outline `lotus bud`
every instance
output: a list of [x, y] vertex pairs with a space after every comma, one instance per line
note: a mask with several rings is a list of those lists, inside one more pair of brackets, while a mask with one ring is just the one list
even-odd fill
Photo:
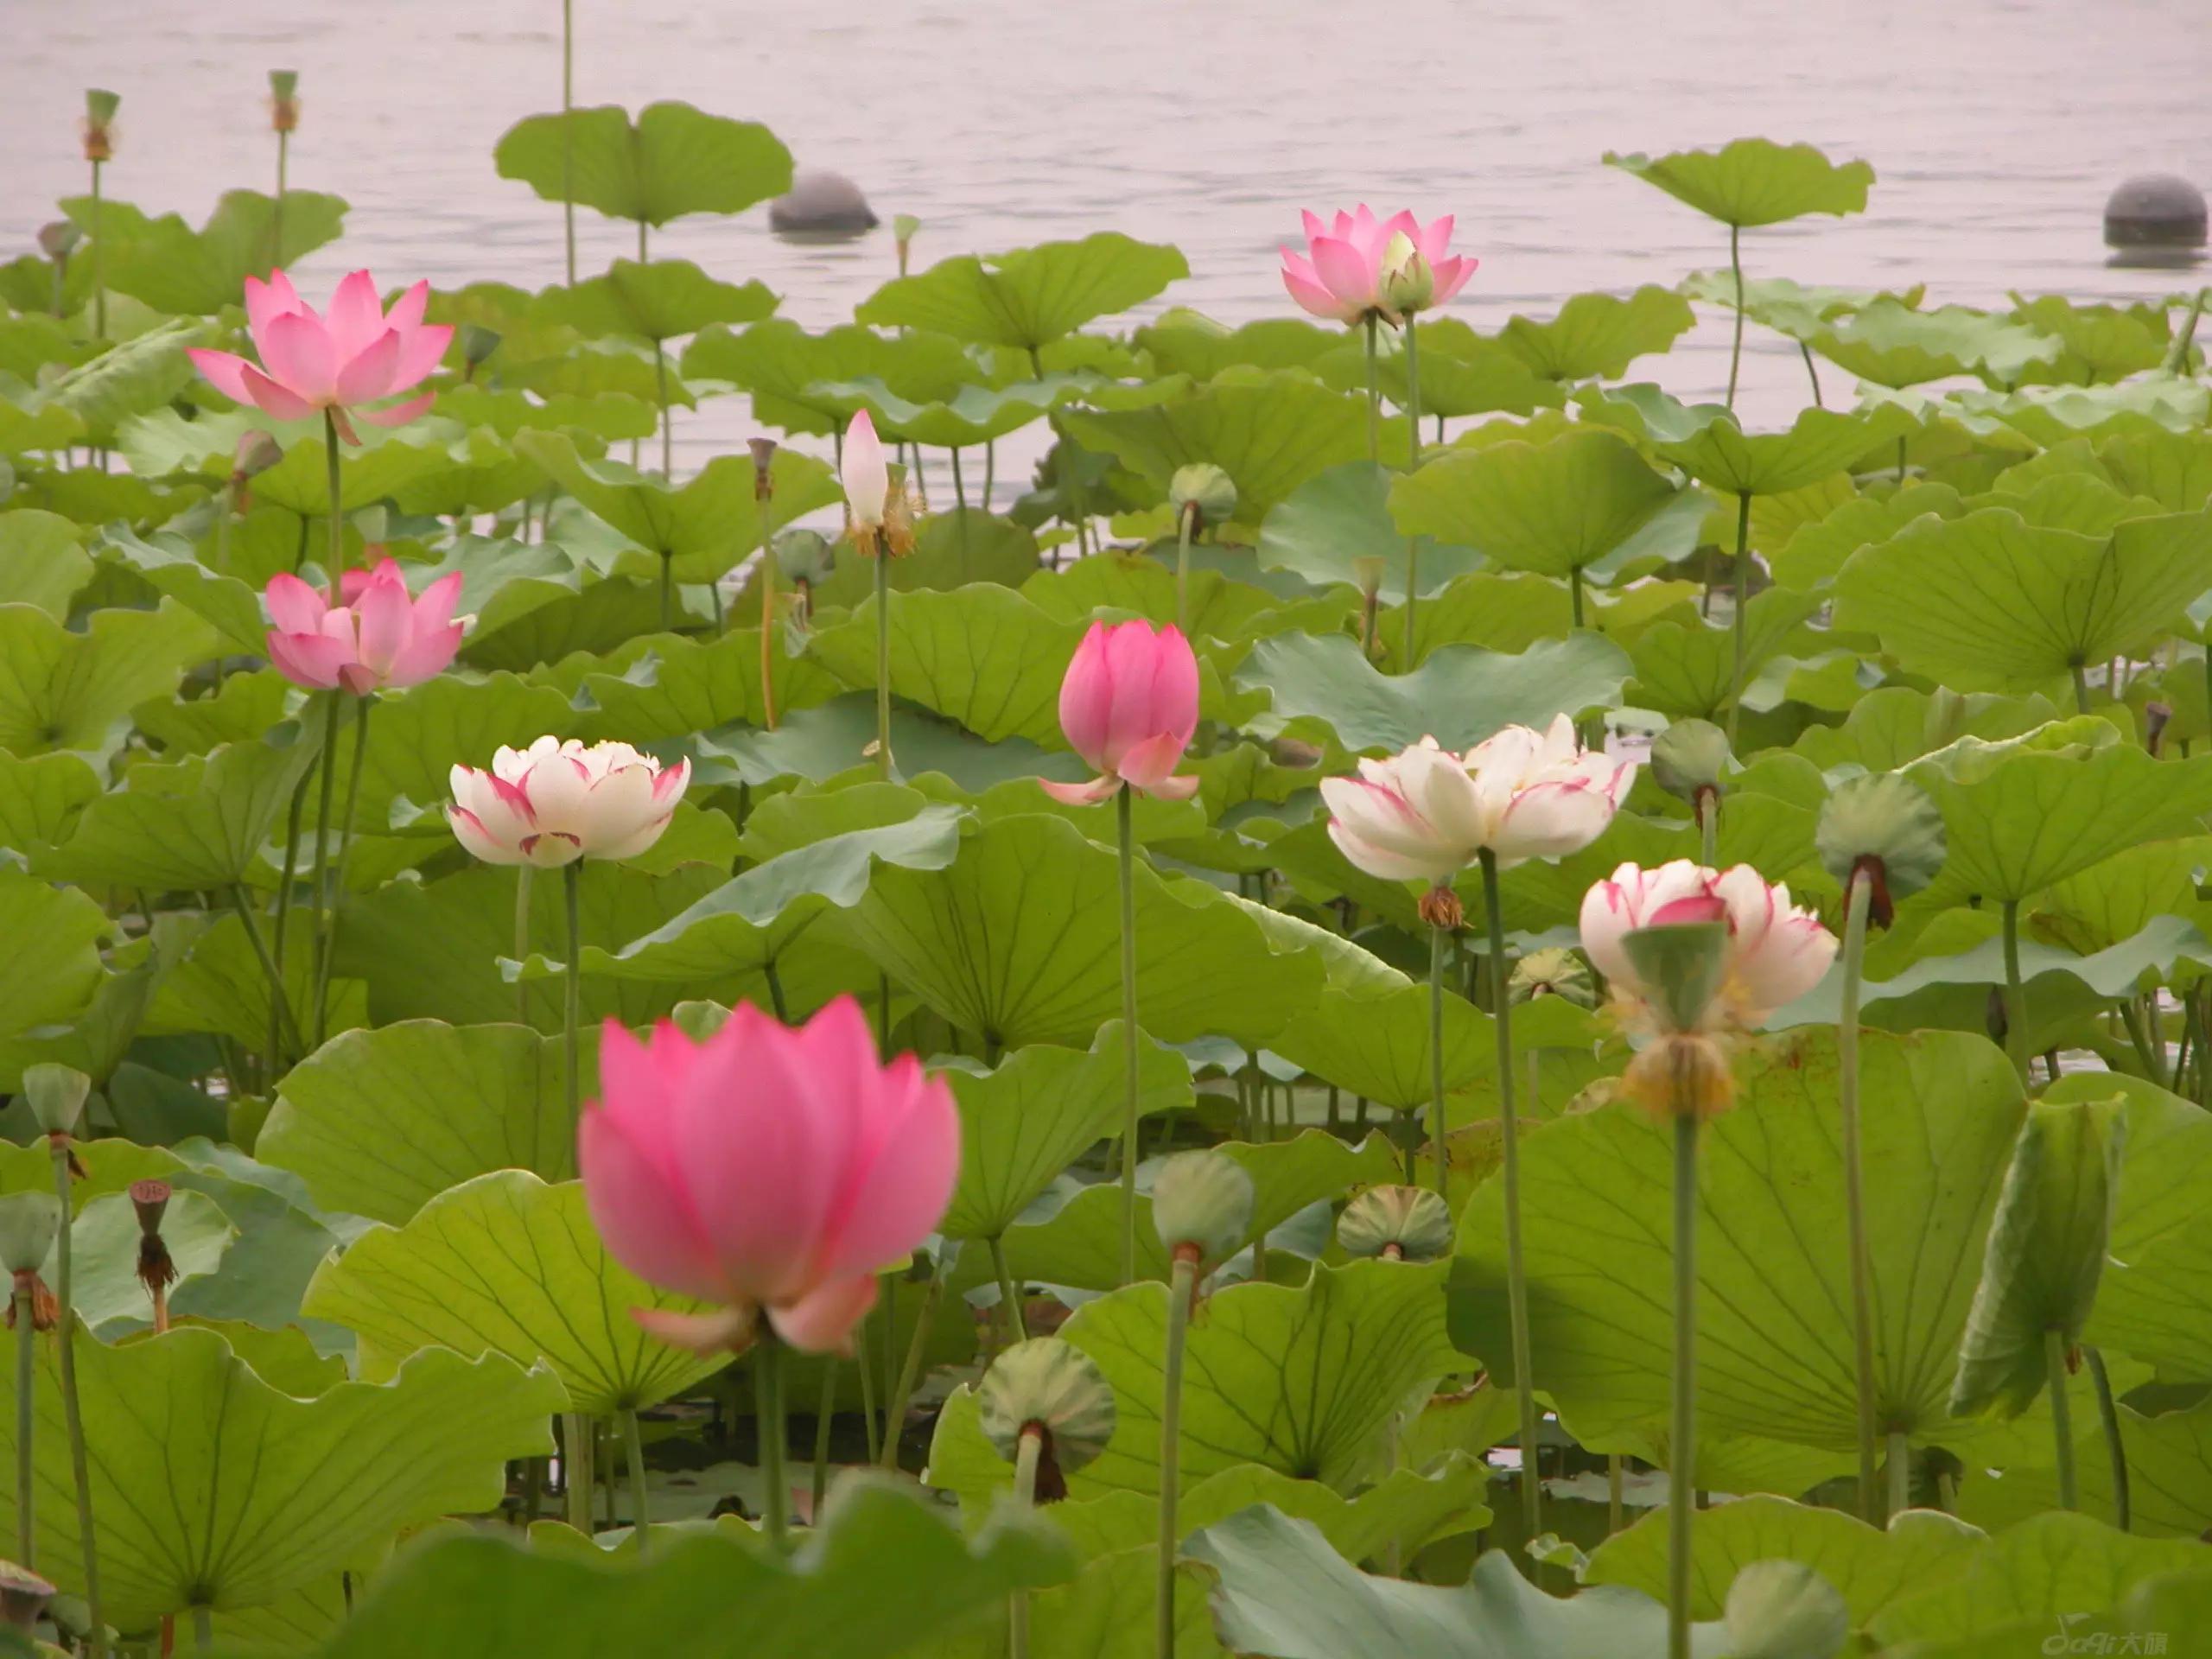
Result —
[[157, 1179], [143, 1179], [132, 1183], [127, 1191], [142, 1229], [137, 1275], [159, 1306], [168, 1289], [180, 1276], [160, 1230], [173, 1190], [168, 1183]]
[[1942, 868], [1946, 855], [1946, 831], [1940, 810], [1923, 789], [1903, 775], [1890, 773], [1860, 776], [1840, 784], [1825, 804], [1815, 833], [1815, 847], [1825, 869], [1847, 888], [1856, 873], [1871, 881], [1869, 918], [1876, 925], [1887, 926], [1893, 918], [1894, 901], [1923, 890]]
[[1114, 1389], [1090, 1356], [1058, 1338], [1038, 1338], [1015, 1344], [998, 1354], [976, 1391], [981, 1430], [997, 1452], [1010, 1464], [1017, 1461], [1023, 1436], [1034, 1433], [1041, 1438], [1036, 1498], [1040, 1504], [1066, 1497], [1065, 1477], [1093, 1462], [1111, 1439], [1118, 1417]]
[[1726, 903], [1717, 897], [1681, 899], [1669, 907], [1680, 916], [1623, 934], [1619, 942], [1662, 1030], [1677, 1033], [1696, 1032], [1703, 1025], [1707, 1010], [1720, 993], [1726, 976], [1729, 933]]
[[893, 229], [899, 272], [902, 276], [906, 274], [912, 240], [920, 227], [920, 220], [913, 215], [902, 213], [893, 216]]
[[235, 447], [233, 468], [229, 482], [232, 511], [242, 513], [250, 510], [251, 503], [250, 480], [283, 461], [283, 449], [272, 435], [257, 428], [242, 434]]
[[1434, 270], [1410, 237], [1401, 232], [1392, 237], [1383, 251], [1378, 289], [1384, 310], [1394, 317], [1407, 317], [1428, 307], [1434, 297]]
[[498, 331], [479, 323], [468, 322], [461, 325], [456, 332], [462, 355], [466, 378], [472, 379], [476, 370], [490, 359], [502, 343], [503, 336]]
[[772, 464], [779, 446], [774, 439], [757, 437], [747, 441], [754, 470], [754, 494], [756, 501], [766, 502], [772, 499], [773, 488]]
[[1185, 513], [1192, 517], [1194, 529], [1228, 523], [1236, 509], [1239, 496], [1234, 481], [1224, 469], [1211, 463], [1198, 462], [1180, 467], [1171, 477], [1167, 498], [1179, 524]]
[[794, 526], [781, 532], [774, 537], [773, 550], [780, 575], [795, 585], [811, 586], [828, 581], [834, 571], [834, 548], [830, 540], [817, 531]]
[[1649, 759], [1652, 776], [1662, 789], [1691, 804], [1698, 823], [1704, 824], [1707, 801], [1719, 801], [1723, 780], [1735, 767], [1726, 732], [1713, 723], [1696, 718], [1675, 721], [1653, 741]]
[[54, 1585], [12, 1561], [0, 1560], [0, 1624], [27, 1630], [34, 1630], [46, 1612], [48, 1605], [57, 1592]]
[[84, 156], [89, 162], [104, 162], [112, 158], [115, 137], [113, 124], [119, 107], [119, 95], [112, 92], [89, 88], [86, 93], [86, 113], [82, 131]]
[[1387, 572], [1387, 563], [1382, 556], [1363, 555], [1354, 557], [1351, 562], [1351, 575], [1363, 594], [1371, 601], [1377, 594]]
[[2159, 753], [2164, 733], [2173, 715], [2172, 704], [2162, 701], [2153, 700], [2146, 702], [2144, 710], [2145, 727], [2144, 740], [2146, 751], [2155, 758]]
[[36, 236], [38, 249], [48, 258], [57, 263], [65, 261], [82, 240], [82, 231], [73, 221], [64, 219], [49, 222], [40, 227]]
[[19, 1277], [35, 1274], [52, 1249], [60, 1224], [60, 1205], [55, 1193], [41, 1189], [19, 1192], [0, 1198], [0, 1267]]
[[23, 1069], [22, 1090], [41, 1130], [50, 1136], [65, 1138], [73, 1134], [80, 1121], [92, 1088], [92, 1078], [74, 1068], [54, 1063], [40, 1063]]
[[272, 130], [284, 135], [296, 130], [298, 124], [300, 107], [296, 94], [298, 74], [296, 70], [273, 70], [268, 73], [271, 98], [270, 108]]
[[1737, 1659], [1833, 1659], [1843, 1651], [1851, 1634], [1852, 1620], [1846, 1600], [1837, 1589], [1811, 1567], [1795, 1560], [1772, 1559], [1750, 1562], [1737, 1573], [1726, 1599], [1724, 1616], [1729, 1652]]
[[1570, 949], [1557, 947], [1531, 952], [1517, 963], [1508, 982], [1509, 1001], [1516, 1006], [1546, 996], [1556, 996], [1582, 1009], [1595, 1009], [1599, 999], [1594, 978], [1585, 962]]
[[1420, 1262], [1435, 1260], [1451, 1253], [1454, 1246], [1454, 1220], [1444, 1199], [1428, 1188], [1403, 1185], [1388, 1185], [1372, 1188], [1351, 1200], [1338, 1222], [1338, 1241], [1347, 1255], [1357, 1259], [1402, 1260]]
[[1154, 1178], [1151, 1192], [1154, 1225], [1162, 1244], [1173, 1255], [1195, 1249], [1198, 1262], [1221, 1262], [1241, 1247], [1251, 1226], [1255, 1197], [1251, 1178], [1241, 1165], [1218, 1151], [1203, 1150], [1177, 1154], [1164, 1163]]

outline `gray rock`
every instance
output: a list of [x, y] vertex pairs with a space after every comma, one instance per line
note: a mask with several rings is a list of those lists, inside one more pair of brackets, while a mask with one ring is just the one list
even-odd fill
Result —
[[875, 227], [880, 221], [856, 184], [842, 175], [829, 171], [811, 170], [795, 174], [791, 190], [771, 202], [769, 215], [771, 229], [779, 234], [802, 236], [853, 236]]
[[2188, 181], [2171, 175], [2146, 175], [2127, 179], [2113, 192], [2105, 208], [2104, 229], [2107, 245], [2116, 248], [2196, 249], [2206, 245], [2208, 224], [2207, 204], [2203, 193]]

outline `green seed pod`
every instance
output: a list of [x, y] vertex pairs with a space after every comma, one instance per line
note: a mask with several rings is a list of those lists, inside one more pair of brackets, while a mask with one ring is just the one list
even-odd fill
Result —
[[279, 69], [269, 71], [269, 81], [272, 96], [280, 100], [289, 100], [297, 95], [298, 71]]
[[902, 245], [910, 243], [920, 227], [921, 222], [917, 216], [910, 214], [895, 214], [892, 223], [894, 240]]
[[1923, 789], [1899, 773], [1862, 775], [1840, 784], [1827, 801], [1816, 828], [1815, 847], [1824, 868], [1840, 882], [1848, 884], [1853, 871], [1864, 869], [1872, 882], [1870, 915], [1878, 925], [1890, 922], [1894, 902], [1924, 889], [1944, 865], [1947, 849], [1945, 827], [1940, 810]]
[[471, 372], [488, 360], [502, 342], [503, 337], [499, 332], [478, 323], [469, 322], [461, 325], [458, 333], [465, 365]]
[[[27, 1630], [34, 1630], [56, 1593], [56, 1586], [36, 1573], [10, 1560], [0, 1560], [0, 1624]], [[40, 1649], [43, 1651], [55, 1651], [59, 1649]]]
[[1383, 307], [1392, 316], [1403, 317], [1427, 308], [1434, 296], [1433, 270], [1412, 239], [1402, 232], [1394, 234], [1384, 250], [1380, 289]]
[[834, 570], [833, 544], [817, 531], [796, 527], [785, 530], [774, 537], [773, 548], [780, 575], [789, 582], [817, 585], [828, 580]]
[[49, 222], [41, 226], [35, 238], [41, 253], [50, 260], [58, 261], [64, 259], [78, 246], [82, 238], [81, 229], [73, 221], [64, 219]]
[[1726, 1595], [1724, 1616], [1729, 1650], [1735, 1659], [1833, 1659], [1842, 1651], [1852, 1633], [1849, 1610], [1842, 1595], [1815, 1570], [1799, 1561], [1773, 1559], [1751, 1562], [1738, 1573]]
[[1198, 462], [1180, 467], [1172, 476], [1168, 490], [1168, 501], [1179, 521], [1186, 512], [1195, 510], [1198, 526], [1217, 525], [1229, 521], [1236, 511], [1239, 498], [1235, 482], [1224, 470], [1211, 463]]
[[980, 1425], [995, 1451], [1010, 1464], [1016, 1460], [1023, 1429], [1033, 1424], [1046, 1430], [1052, 1462], [1062, 1475], [1078, 1470], [1095, 1459], [1113, 1435], [1117, 1419], [1116, 1401], [1111, 1386], [1090, 1356], [1058, 1338], [1037, 1338], [1011, 1345], [995, 1359], [976, 1391]]
[[1648, 1001], [1667, 1030], [1684, 1033], [1698, 1029], [1707, 1011], [1721, 988], [1726, 972], [1728, 932], [1726, 922], [1700, 921], [1645, 927], [1623, 934], [1619, 942], [1642, 985], [1648, 988]]
[[1649, 761], [1655, 781], [1665, 791], [1694, 804], [1705, 791], [1719, 792], [1724, 779], [1735, 767], [1726, 732], [1713, 723], [1696, 718], [1675, 721], [1653, 741]]
[[54, 1193], [42, 1190], [28, 1190], [0, 1197], [0, 1267], [11, 1273], [35, 1272], [46, 1259], [58, 1232], [60, 1217], [60, 1201]]
[[54, 1063], [41, 1063], [23, 1069], [22, 1090], [41, 1130], [49, 1135], [73, 1135], [79, 1122], [91, 1090], [91, 1077], [73, 1068]]
[[1338, 1223], [1338, 1241], [1348, 1255], [1357, 1259], [1393, 1258], [1419, 1262], [1435, 1260], [1451, 1252], [1454, 1244], [1453, 1218], [1443, 1198], [1427, 1188], [1401, 1185], [1375, 1187], [1357, 1196], [1347, 1206]]
[[1516, 1007], [1542, 996], [1557, 996], [1577, 1007], [1588, 1009], [1597, 1007], [1598, 995], [1594, 979], [1586, 964], [1570, 949], [1556, 947], [1530, 952], [1517, 962], [1508, 981], [1509, 1001]]
[[119, 108], [119, 94], [104, 89], [87, 89], [86, 92], [86, 120], [92, 128], [104, 128], [114, 120]]
[[1166, 1160], [1155, 1176], [1151, 1191], [1154, 1226], [1161, 1243], [1171, 1253], [1185, 1245], [1198, 1247], [1202, 1261], [1218, 1262], [1234, 1253], [1244, 1242], [1252, 1221], [1255, 1197], [1251, 1178], [1241, 1165], [1216, 1150], [1180, 1153]]
[[283, 447], [272, 434], [256, 429], [242, 435], [235, 446], [233, 479], [239, 480], [249, 480], [274, 467], [283, 458]]
[[1363, 594], [1371, 598], [1376, 594], [1387, 573], [1386, 561], [1381, 556], [1363, 555], [1354, 557], [1351, 562], [1351, 571]]

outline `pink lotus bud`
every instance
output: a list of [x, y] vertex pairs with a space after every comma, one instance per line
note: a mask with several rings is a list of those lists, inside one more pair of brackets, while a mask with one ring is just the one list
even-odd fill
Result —
[[1059, 700], [1060, 722], [1070, 745], [1101, 775], [1084, 785], [1039, 781], [1052, 798], [1073, 805], [1108, 799], [1123, 785], [1169, 801], [1187, 799], [1198, 790], [1198, 779], [1173, 775], [1197, 728], [1199, 686], [1196, 658], [1184, 635], [1173, 625], [1157, 630], [1147, 621], [1134, 620], [1116, 625], [1093, 622], [1065, 672]]

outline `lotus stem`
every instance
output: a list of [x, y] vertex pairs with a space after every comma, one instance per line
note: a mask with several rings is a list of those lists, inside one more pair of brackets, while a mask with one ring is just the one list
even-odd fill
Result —
[[1696, 1232], [1698, 1209], [1698, 1108], [1694, 1102], [1678, 1099], [1675, 1103], [1674, 1204], [1673, 1207], [1675, 1346], [1671, 1407], [1668, 1603], [1669, 1659], [1690, 1659], [1690, 1605], [1692, 1578], [1692, 1534], [1695, 1508]]
[[880, 1452], [875, 1459], [882, 1468], [896, 1468], [899, 1440], [906, 1414], [919, 1374], [931, 1327], [943, 1294], [948, 1252], [941, 1249], [925, 1289], [918, 1318], [889, 1402]]
[[318, 957], [313, 995], [315, 1040], [318, 1048], [326, 1039], [327, 1021], [327, 987], [332, 974], [346, 891], [345, 881], [353, 822], [368, 745], [370, 714], [375, 694], [371, 693], [356, 699], [355, 739], [333, 870], [331, 902], [326, 940]]
[[1176, 574], [1177, 626], [1187, 638], [1191, 630], [1188, 590], [1190, 551], [1197, 516], [1196, 504], [1188, 504], [1179, 515], [1179, 542]]
[[281, 1037], [283, 1024], [293, 1018], [284, 977], [289, 918], [296, 876], [299, 845], [309, 775], [303, 772], [294, 789], [288, 811], [284, 858], [275, 903], [273, 963], [270, 972], [271, 999], [265, 1039], [271, 1084], [283, 1064]]
[[95, 338], [104, 340], [106, 335], [107, 318], [102, 267], [104, 252], [102, 232], [103, 227], [102, 162], [96, 159], [91, 162], [92, 233], [91, 258]]
[[873, 1312], [861, 1325], [855, 1344], [855, 1360], [860, 1388], [866, 1448], [870, 1460], [874, 1461], [880, 1452], [880, 1440], [878, 1429], [877, 1402], [874, 1388], [871, 1333], [876, 1322]]
[[834, 1356], [824, 1356], [823, 1363], [823, 1380], [818, 1401], [813, 1455], [810, 1514], [812, 1525], [819, 1528], [826, 1494], [830, 1456], [836, 1403], [836, 1362]]
[[760, 664], [764, 728], [774, 731], [778, 723], [772, 672], [774, 633], [776, 624], [776, 565], [772, 550], [771, 499], [764, 497], [760, 504], [761, 531], [760, 561]]
[[[533, 884], [534, 867], [527, 862], [518, 864], [514, 913], [515, 958], [518, 964], [528, 962], [531, 929], [531, 903]], [[518, 976], [516, 986], [518, 1020], [522, 1024], [530, 1025], [530, 991], [528, 982]]]
[[272, 267], [280, 267], [285, 264], [283, 237], [283, 207], [287, 188], [289, 133], [280, 127], [276, 133], [276, 193], [273, 203], [272, 223]]
[[1379, 465], [1380, 427], [1380, 394], [1378, 372], [1378, 338], [1379, 319], [1377, 314], [1370, 310], [1364, 319], [1366, 387], [1368, 407], [1368, 444], [1370, 463]]
[[1445, 965], [1449, 945], [1449, 930], [1440, 925], [1431, 925], [1429, 984], [1429, 1037], [1432, 1103], [1431, 1127], [1438, 1196], [1449, 1204], [1446, 1109], [1443, 1061], [1443, 1022]]
[[635, 1407], [625, 1408], [621, 1415], [629, 1478], [632, 1489], [632, 1522], [639, 1554], [647, 1548], [649, 1528], [648, 1494], [640, 1421]]
[[1122, 1283], [1129, 1284], [1136, 1280], [1135, 1205], [1139, 1128], [1139, 1041], [1135, 890], [1135, 842], [1133, 819], [1133, 791], [1125, 785], [1116, 793], [1122, 979], [1125, 1077], [1125, 1109], [1120, 1176], [1122, 1193]]
[[1802, 340], [1799, 342], [1801, 353], [1810, 382], [1813, 401], [1815, 408], [1824, 408], [1820, 381], [1815, 363], [1808, 345]]
[[588, 1538], [595, 1532], [592, 1512], [592, 1430], [589, 1418], [582, 1413], [569, 1413], [563, 1415], [563, 1443], [565, 1512], [568, 1523]]
[[2070, 1424], [2070, 1408], [2066, 1389], [2067, 1367], [2067, 1343], [2063, 1332], [2054, 1328], [2044, 1332], [2045, 1357], [2055, 1447], [2059, 1507], [2070, 1511], [2079, 1508], [2076, 1474]]
[[1624, 1459], [1620, 1453], [1611, 1453], [1607, 1457], [1607, 1480], [1608, 1497], [1607, 1536], [1622, 1531], [1624, 1517]]
[[1732, 690], [1727, 724], [1727, 734], [1732, 749], [1737, 738], [1741, 705], [1747, 679], [1748, 608], [1751, 588], [1751, 561], [1748, 542], [1749, 518], [1752, 497], [1751, 492], [1739, 492], [1736, 555]]
[[877, 761], [880, 778], [889, 782], [893, 774], [891, 734], [890, 645], [888, 552], [880, 546], [876, 550], [874, 576], [876, 648]]
[[196, 1649], [203, 1652], [213, 1651], [214, 1645], [214, 1635], [212, 1618], [212, 1608], [204, 1603], [194, 1605], [193, 1613]]
[[1707, 786], [1697, 791], [1694, 802], [1700, 837], [1700, 861], [1704, 867], [1713, 869], [1717, 864], [1718, 818], [1720, 808], [1720, 797], [1717, 787]]
[[[334, 810], [335, 779], [335, 747], [340, 716], [342, 692], [334, 689], [327, 692], [321, 750], [315, 763], [318, 769], [317, 818], [309, 878], [312, 921], [311, 954], [308, 982], [310, 991], [321, 981], [323, 956], [327, 947], [328, 893], [327, 874], [328, 833]], [[314, 1020], [315, 1011], [311, 1007], [302, 1012], [305, 1018]]]
[[71, 1224], [73, 1211], [69, 1141], [66, 1136], [48, 1137], [61, 1223], [56, 1238], [59, 1347], [57, 1354], [60, 1387], [70, 1450], [80, 1547], [83, 1558], [90, 1649], [95, 1659], [105, 1659], [106, 1646], [89, 1472], [89, 1461], [74, 1365], [73, 1263]]
[[580, 911], [581, 859], [563, 866], [567, 954], [564, 990], [564, 1040], [565, 1099], [571, 1133], [580, 1117], [581, 942]]
[[1179, 1408], [1190, 1307], [1195, 1292], [1198, 1262], [1196, 1247], [1183, 1245], [1175, 1251], [1170, 1287], [1164, 1363], [1160, 1437], [1158, 1460], [1160, 1486], [1156, 1611], [1157, 1659], [1175, 1659], [1174, 1571], [1179, 1535], [1177, 1521], [1179, 1475]]
[[2113, 1525], [2124, 1534], [2131, 1529], [2132, 1498], [2129, 1471], [2117, 1404], [2101, 1350], [2085, 1344], [2082, 1351], [2094, 1389], [2100, 1419], [2108, 1453], [2113, 1490]]
[[[1406, 409], [1408, 439], [1408, 473], [1418, 467], [1421, 445], [1417, 325], [1414, 317], [1408, 316], [1404, 330], [1406, 353], [1407, 393]], [[1416, 617], [1418, 601], [1418, 558], [1421, 537], [1410, 534], [1407, 539], [1407, 588], [1404, 624], [1402, 672], [1410, 673], [1416, 664]]]
[[1892, 1518], [1910, 1507], [1910, 1446], [1908, 1437], [1903, 1430], [1891, 1430], [1887, 1436], [1888, 1513]]
[[2021, 976], [2018, 949], [2018, 899], [2007, 899], [2001, 907], [2002, 948], [2005, 977], [2003, 1005], [2006, 1020], [2005, 1047], [2023, 1085], [2030, 1079], [2031, 1058], [2024, 987]]
[[1740, 260], [1740, 226], [1732, 224], [1730, 227], [1730, 259], [1734, 296], [1734, 315], [1729, 376], [1726, 400], [1726, 407], [1732, 411], [1738, 388], [1744, 328], [1744, 282]]
[[987, 439], [985, 442], [985, 462], [979, 503], [982, 511], [988, 515], [991, 512], [995, 468], [995, 441]]
[[1876, 1404], [1869, 1250], [1865, 1216], [1859, 1098], [1859, 1018], [1864, 956], [1872, 886], [1869, 874], [1854, 868], [1850, 880], [1843, 938], [1841, 1002], [1838, 1027], [1840, 1121], [1848, 1235], [1853, 1325], [1859, 1495], [1862, 1515], [1870, 1524], [1879, 1524], [1876, 1478]]
[[[1509, 989], [1504, 947], [1501, 886], [1496, 853], [1485, 847], [1479, 853], [1487, 913], [1492, 1013], [1497, 1038], [1497, 1057], [1510, 1330], [1521, 1447], [1522, 1500], [1528, 1537], [1535, 1538], [1541, 1532], [1541, 1492], [1538, 1471], [1539, 1425], [1533, 1386], [1532, 1358], [1521, 1223], [1520, 1173]], [[1440, 1192], [1443, 1192], [1444, 1149], [1439, 1143]]]
[[658, 588], [658, 628], [661, 632], [672, 632], [675, 618], [675, 598], [672, 575], [673, 563], [673, 549], [661, 550]]
[[664, 342], [658, 339], [653, 340], [658, 400], [659, 404], [662, 471], [664, 480], [672, 482], [672, 410], [670, 398]]
[[765, 1529], [772, 1547], [780, 1554], [788, 1548], [788, 1495], [785, 1466], [785, 1426], [784, 1396], [784, 1344], [771, 1332], [765, 1334], [753, 1346], [757, 1421], [764, 1486], [763, 1503]]
[[642, 218], [638, 220], [638, 262], [642, 264], [648, 262], [648, 221]]
[[1571, 609], [1571, 627], [1577, 629], [1584, 628], [1586, 617], [1585, 585], [1582, 567], [1576, 565], [1569, 569], [1569, 592]]
[[1027, 1335], [1018, 1283], [1012, 1274], [1001, 1237], [995, 1236], [987, 1242], [1013, 1342], [1026, 1340]]
[[16, 1274], [13, 1290], [13, 1312], [17, 1339], [16, 1362], [16, 1434], [18, 1540], [16, 1560], [23, 1568], [35, 1570], [35, 1403], [36, 1338], [33, 1274], [26, 1272]]
[[[1024, 1510], [1033, 1508], [1043, 1446], [1044, 1428], [1034, 1424], [1025, 1427], [1018, 1440], [1014, 1486], [1015, 1503]], [[1029, 1599], [1027, 1592], [1018, 1590], [1011, 1593], [1008, 1604], [1009, 1659], [1029, 1659]]]
[[271, 984], [273, 1004], [285, 1033], [289, 1036], [296, 1051], [302, 1045], [288, 999], [283, 993], [279, 971], [241, 885], [234, 884], [229, 890], [234, 911], [239, 916], [249, 944]]
[[566, 256], [566, 282], [573, 287], [576, 280], [576, 252], [574, 191], [574, 149], [572, 124], [573, 92], [573, 0], [563, 0], [562, 103], [563, 113], [562, 138], [563, 188]]

